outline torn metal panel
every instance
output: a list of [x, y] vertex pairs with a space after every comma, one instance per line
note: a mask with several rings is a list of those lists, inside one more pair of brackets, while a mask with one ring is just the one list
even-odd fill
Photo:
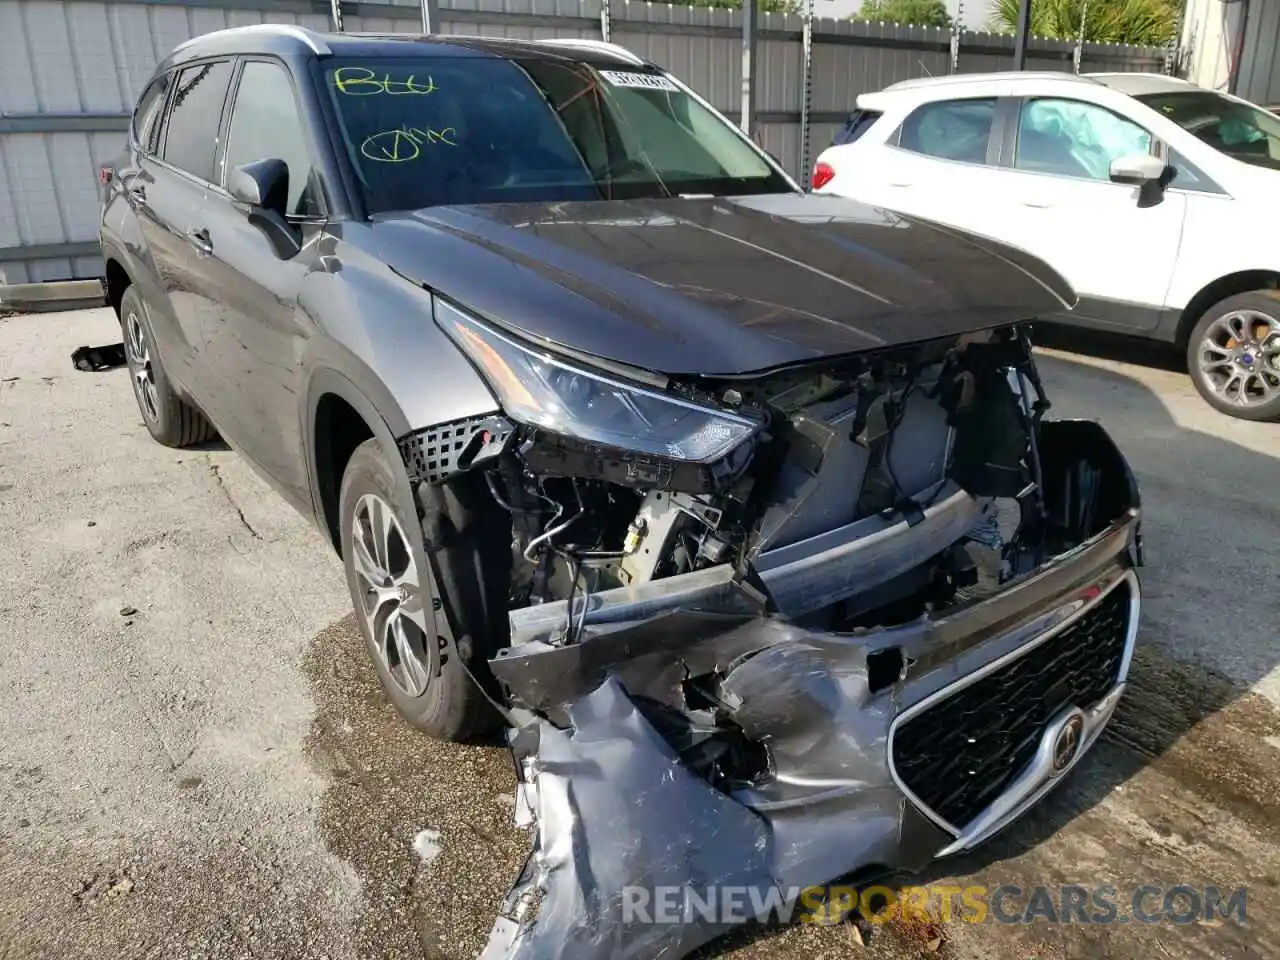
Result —
[[[711, 887], [748, 888], [756, 905], [777, 907], [798, 890], [862, 871], [918, 871], [934, 858], [973, 847], [1001, 829], [1056, 785], [1094, 742], [1122, 694], [1134, 643], [1140, 602], [1128, 538], [1137, 516], [1130, 512], [1079, 549], [1020, 581], [1015, 608], [1008, 593], [981, 601], [936, 623], [927, 619], [884, 631], [842, 634], [811, 630], [774, 618], [743, 619], [675, 614], [595, 634], [563, 648], [533, 642], [494, 661], [495, 672], [516, 697], [531, 703], [568, 702], [559, 720], [538, 719], [512, 738], [536, 837], [532, 856], [494, 928], [486, 959], [552, 956], [581, 957], [678, 957], [724, 932], [728, 924], [691, 909], [678, 924], [644, 922], [624, 909], [644, 892], [673, 887], [701, 894]], [[995, 683], [993, 710], [1005, 709], [1009, 733], [1040, 728], [1028, 764], [991, 767], [991, 800], [966, 822], [949, 823], [912, 789], [928, 787], [929, 770], [901, 764], [909, 723], [954, 701], [983, 682]], [[689, 677], [715, 673], [711, 698], [736, 731], [768, 748], [767, 773], [756, 782], [731, 785], [702, 774], [656, 720], [649, 702], [689, 695]], [[873, 691], [868, 657], [887, 646], [902, 649], [903, 676]], [[1053, 712], [1048, 724], [1020, 708], [1025, 699]], [[1103, 695], [1079, 704], [1059, 700], [1097, 689]]]
[[483, 956], [594, 960], [603, 957], [681, 955], [718, 933], [695, 925], [657, 925], [626, 914], [627, 888], [742, 886], [773, 887], [769, 832], [763, 819], [688, 772], [674, 752], [645, 719], [616, 681], [609, 681], [574, 704], [570, 711], [571, 730], [559, 730], [545, 721], [537, 723], [538, 753], [529, 759], [532, 807], [538, 826], [537, 842], [521, 880], [504, 905], [504, 917]]
[[[945, 836], [909, 806], [886, 779], [852, 797], [819, 799], [804, 810], [782, 806], [763, 812], [730, 798], [691, 774], [616, 680], [611, 679], [573, 705], [568, 731], [537, 723], [538, 752], [523, 765], [529, 779], [520, 788], [530, 796], [538, 833], [532, 855], [506, 902], [483, 958], [678, 957], [729, 930], [733, 923], [708, 916], [694, 900], [716, 890], [745, 889], [744, 906], [761, 919], [786, 906], [795, 889], [870, 862], [917, 868], [928, 862]], [[685, 891], [687, 899], [675, 906], [681, 923], [654, 922], [651, 895], [661, 891]], [[883, 757], [867, 759], [868, 770], [884, 770]]]

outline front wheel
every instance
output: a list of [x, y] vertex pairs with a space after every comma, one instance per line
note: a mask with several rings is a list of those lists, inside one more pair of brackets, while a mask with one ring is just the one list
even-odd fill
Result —
[[[345, 470], [340, 495], [341, 546], [348, 583], [359, 624], [376, 671], [388, 699], [408, 723], [441, 740], [465, 740], [493, 726], [499, 718], [474, 677], [487, 676], [488, 634], [467, 622], [469, 610], [456, 611], [464, 624], [456, 643], [446, 621], [445, 602], [458, 603], [460, 598], [444, 596], [428, 563], [419, 520], [399, 505], [394, 474], [377, 439], [370, 439], [356, 449]], [[451, 558], [443, 555], [437, 559], [447, 568]]]
[[1220, 411], [1238, 418], [1256, 421], [1280, 421], [1280, 291], [1260, 290], [1231, 296], [1211, 306], [1192, 330], [1187, 347], [1188, 370], [1198, 390], [1207, 402]]

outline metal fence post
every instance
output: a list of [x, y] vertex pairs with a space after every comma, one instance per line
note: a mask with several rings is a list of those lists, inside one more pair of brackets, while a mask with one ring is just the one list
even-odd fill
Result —
[[438, 0], [421, 0], [422, 33], [427, 35], [437, 33], [440, 25]]
[[1186, 37], [1188, 18], [1190, 14], [1191, 3], [1182, 3], [1180, 12], [1176, 32], [1171, 36], [1167, 45], [1164, 61], [1164, 68], [1167, 75], [1181, 77], [1190, 54], [1187, 43]]
[[1088, 8], [1088, 0], [1084, 0], [1082, 4], [1080, 24], [1076, 43], [1073, 52], [1073, 65], [1074, 73], [1079, 74], [1081, 70], [1083, 55]]
[[810, 163], [811, 138], [810, 119], [812, 91], [813, 11], [814, 0], [806, 0], [802, 36], [802, 72], [801, 129], [801, 144], [799, 178], [802, 183], [807, 180]]
[[963, 0], [958, 0], [956, 14], [951, 23], [950, 52], [950, 73], [955, 74], [959, 72], [958, 66], [959, 60], [961, 37], [963, 29], [963, 19], [964, 5]]
[[758, 0], [743, 0], [742, 7], [742, 78], [740, 128], [749, 136], [753, 135], [755, 124], [755, 57], [758, 11]]
[[601, 23], [601, 37], [604, 42], [611, 42], [611, 11], [610, 0], [603, 0], [600, 17]]
[[333, 32], [338, 33], [344, 32], [342, 8], [342, 0], [330, 0], [330, 10], [331, 28]]
[[1018, 22], [1014, 42], [1014, 70], [1025, 70], [1027, 46], [1030, 33], [1031, 19], [1031, 0], [1021, 0], [1019, 8]]

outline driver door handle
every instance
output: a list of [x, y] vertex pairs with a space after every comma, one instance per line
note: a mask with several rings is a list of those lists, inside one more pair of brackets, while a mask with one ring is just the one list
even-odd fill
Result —
[[1031, 197], [1033, 198], [1026, 198], [1022, 200], [1022, 205], [1028, 207], [1038, 209], [1047, 209], [1053, 207], [1053, 202], [1048, 198]]
[[128, 197], [138, 206], [145, 206], [147, 201], [145, 184], [130, 184], [127, 188]]
[[190, 231], [187, 235], [187, 239], [200, 255], [207, 256], [213, 254], [213, 244], [207, 229], [203, 228], [198, 228]]

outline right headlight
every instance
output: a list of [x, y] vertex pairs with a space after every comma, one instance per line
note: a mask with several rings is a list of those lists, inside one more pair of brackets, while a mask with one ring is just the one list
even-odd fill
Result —
[[721, 458], [756, 432], [762, 424], [750, 418], [659, 393], [572, 363], [543, 350], [526, 345], [437, 300], [436, 317], [441, 326], [483, 373], [511, 419], [585, 441], [693, 463], [711, 463]]

